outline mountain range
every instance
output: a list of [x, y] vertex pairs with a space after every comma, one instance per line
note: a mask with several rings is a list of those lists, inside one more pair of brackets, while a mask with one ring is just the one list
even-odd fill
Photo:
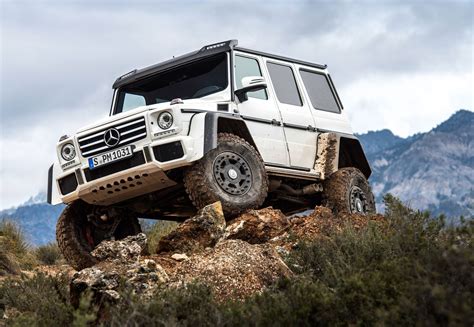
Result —
[[369, 132], [358, 136], [361, 141], [373, 171], [370, 181], [379, 205], [384, 194], [389, 193], [394, 194], [414, 209], [429, 210], [433, 215], [444, 214], [449, 217], [457, 217], [461, 216], [474, 217], [474, 112], [463, 110], [459, 110], [447, 120], [428, 132], [418, 134], [405, 138], [398, 137], [388, 130]]
[[[474, 112], [466, 110], [459, 110], [447, 120], [426, 133], [421, 133], [405, 138], [394, 135], [390, 130], [372, 131], [358, 136], [361, 141], [373, 171], [370, 181], [377, 201], [378, 210], [383, 210], [382, 199], [387, 192], [398, 197], [414, 209], [429, 210], [433, 215], [444, 214], [448, 217], [455, 218], [462, 216], [469, 218], [474, 217]], [[55, 227], [57, 219], [64, 205], [52, 206], [46, 203], [46, 194], [40, 193], [18, 207], [0, 211], [0, 220], [7, 219], [17, 222], [24, 231], [32, 245], [42, 245], [55, 240]]]

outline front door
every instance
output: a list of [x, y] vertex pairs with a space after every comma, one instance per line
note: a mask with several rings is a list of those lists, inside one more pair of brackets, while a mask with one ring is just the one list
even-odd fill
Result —
[[[289, 158], [280, 112], [275, 104], [275, 100], [268, 90], [262, 90], [248, 93], [248, 100], [238, 104], [238, 108], [241, 115], [244, 119], [263, 159], [267, 165], [271, 163], [288, 166], [289, 164]], [[242, 87], [242, 78], [249, 76], [262, 76], [260, 57], [236, 52], [234, 57], [235, 73], [235, 90]]]

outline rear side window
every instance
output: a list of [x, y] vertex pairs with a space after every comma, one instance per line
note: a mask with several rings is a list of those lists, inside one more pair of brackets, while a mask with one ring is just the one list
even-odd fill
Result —
[[[256, 59], [235, 55], [235, 72], [236, 88], [239, 89], [242, 87], [242, 80], [244, 77], [255, 76], [262, 76], [260, 68], [257, 60]], [[266, 90], [258, 90], [260, 91], [250, 92], [247, 93], [248, 97], [256, 98], [266, 100], [268, 99], [267, 95]]]
[[326, 75], [312, 72], [304, 70], [299, 70], [305, 87], [307, 91], [312, 104], [315, 109], [320, 110], [337, 113], [341, 112], [334, 95], [330, 87], [329, 82]]
[[300, 94], [298, 90], [294, 75], [291, 67], [274, 63], [268, 62], [267, 65], [274, 89], [279, 102], [292, 105], [298, 106], [302, 106], [302, 102]]

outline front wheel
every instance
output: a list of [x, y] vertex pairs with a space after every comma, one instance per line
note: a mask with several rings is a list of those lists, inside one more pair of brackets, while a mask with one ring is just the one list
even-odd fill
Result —
[[350, 167], [340, 169], [334, 173], [325, 181], [323, 195], [324, 204], [332, 209], [334, 213], [348, 213], [371, 214], [376, 212], [374, 197], [369, 184], [365, 177], [359, 169]]
[[110, 238], [119, 239], [140, 233], [141, 229], [137, 217], [121, 217], [120, 221], [112, 220], [109, 222], [104, 222], [99, 218], [94, 218], [93, 207], [79, 200], [74, 202], [66, 207], [61, 214], [57, 223], [56, 232], [56, 236], [59, 249], [68, 263], [77, 270], [80, 270], [94, 265], [97, 261], [91, 254], [92, 250], [102, 241]]
[[253, 146], [243, 139], [235, 135], [221, 132], [218, 136], [218, 144], [216, 148], [210, 151], [200, 160], [184, 172], [184, 185], [189, 196], [196, 208], [200, 209], [207, 205], [220, 200], [226, 217], [233, 217], [249, 209], [255, 209], [262, 205], [267, 195], [268, 189], [268, 180], [262, 158]]

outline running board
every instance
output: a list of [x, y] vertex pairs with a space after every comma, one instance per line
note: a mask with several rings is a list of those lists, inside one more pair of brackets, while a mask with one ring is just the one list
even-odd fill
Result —
[[319, 180], [320, 178], [320, 173], [311, 173], [310, 171], [306, 171], [294, 169], [290, 167], [278, 166], [279, 167], [272, 165], [265, 165], [266, 170], [268, 174], [268, 175], [286, 177], [299, 179], [310, 180]]

